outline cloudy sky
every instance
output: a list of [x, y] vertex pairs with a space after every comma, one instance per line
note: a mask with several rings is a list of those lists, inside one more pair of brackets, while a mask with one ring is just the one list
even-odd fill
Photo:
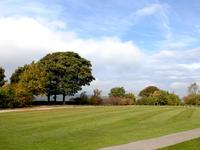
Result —
[[0, 65], [6, 69], [7, 79], [16, 68], [34, 60], [38, 60], [48, 53], [58, 51], [75, 51], [92, 62], [93, 68], [93, 73], [97, 80], [92, 82], [91, 86], [83, 89], [90, 92], [95, 88], [100, 88], [105, 95], [111, 88], [117, 86], [124, 86], [127, 91], [138, 93], [144, 86], [153, 85], [182, 95], [186, 94], [187, 88], [190, 83], [195, 81], [200, 83], [200, 23], [199, 19], [200, 9], [200, 0], [140, 0], [63, 0], [0, 0]]

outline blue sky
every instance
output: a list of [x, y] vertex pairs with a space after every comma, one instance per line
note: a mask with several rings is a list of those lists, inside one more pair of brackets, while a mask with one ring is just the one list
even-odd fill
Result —
[[8, 78], [16, 67], [32, 61], [30, 60], [38, 60], [47, 53], [59, 50], [60, 51], [72, 50], [91, 60], [95, 76], [97, 80], [84, 89], [91, 92], [95, 88], [101, 88], [106, 94], [112, 86], [124, 86], [128, 91], [132, 91], [136, 93], [147, 85], [155, 85], [170, 91], [174, 91], [181, 95], [186, 94], [187, 87], [192, 81], [200, 82], [199, 74], [200, 66], [199, 58], [200, 54], [199, 44], [200, 40], [200, 23], [199, 19], [200, 9], [200, 2], [197, 0], [186, 1], [188, 0], [142, 0], [138, 1], [134, 0], [55, 0], [33, 0], [0, 0], [0, 63], [7, 71]]

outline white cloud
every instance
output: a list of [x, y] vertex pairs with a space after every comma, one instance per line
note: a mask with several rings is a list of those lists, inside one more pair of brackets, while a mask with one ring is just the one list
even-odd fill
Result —
[[65, 27], [64, 23], [56, 22], [48, 22], [41, 22], [29, 17], [23, 17], [17, 18], [9, 17], [7, 18], [0, 18], [0, 57], [0, 64], [4, 65], [8, 71], [9, 74], [18, 66], [22, 65], [31, 61], [35, 59], [39, 59], [47, 53], [54, 51], [74, 51], [79, 53], [83, 56], [91, 60], [93, 65], [96, 72], [100, 72], [104, 71], [109, 73], [109, 71], [122, 71], [124, 66], [133, 65], [139, 61], [141, 57], [141, 52], [138, 47], [134, 45], [134, 43], [130, 41], [126, 42], [122, 42], [120, 39], [113, 37], [107, 37], [99, 39], [82, 39], [78, 38], [74, 32], [66, 32], [59, 30], [57, 30], [57, 26]]
[[138, 16], [142, 16], [140, 17], [145, 16], [149, 16], [154, 14], [158, 12], [163, 9], [163, 6], [161, 4], [155, 3], [153, 4], [151, 4], [144, 7], [136, 11], [136, 15]]
[[49, 52], [60, 51], [73, 51], [77, 52], [82, 56], [90, 60], [91, 60], [93, 66], [94, 74], [97, 80], [93, 82], [89, 88], [85, 88], [91, 92], [94, 88], [100, 88], [104, 94], [108, 92], [111, 87], [118, 86], [124, 86], [129, 91], [133, 91], [137, 93], [146, 86], [151, 85], [155, 85], [161, 88], [183, 94], [183, 89], [186, 84], [194, 81], [198, 81], [199, 77], [198, 73], [199, 73], [200, 66], [198, 61], [200, 52], [199, 49], [179, 51], [166, 50], [155, 52], [149, 55], [145, 54], [131, 41], [122, 41], [118, 38], [114, 37], [104, 37], [97, 39], [82, 39], [77, 37], [76, 33], [64, 31], [62, 29], [67, 27], [63, 22], [55, 21], [49, 22], [26, 17], [9, 17], [5, 18], [0, 18], [0, 64], [7, 69], [7, 75], [9, 75], [19, 66], [29, 63], [33, 60], [38, 60]]
[[190, 64], [180, 64], [180, 66], [190, 70], [193, 70], [200, 69], [200, 63], [192, 63]]

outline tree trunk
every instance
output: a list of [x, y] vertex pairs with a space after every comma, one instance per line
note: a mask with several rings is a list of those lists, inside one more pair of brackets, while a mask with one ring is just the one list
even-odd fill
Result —
[[63, 103], [65, 106], [65, 99], [66, 95], [64, 93], [63, 95]]
[[57, 95], [55, 94], [54, 94], [54, 101], [55, 103], [57, 99]]
[[48, 104], [50, 104], [50, 94], [47, 95]]

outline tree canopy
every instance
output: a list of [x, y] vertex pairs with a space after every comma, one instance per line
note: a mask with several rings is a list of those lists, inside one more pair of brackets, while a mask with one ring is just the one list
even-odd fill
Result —
[[6, 82], [5, 77], [5, 71], [1, 66], [0, 68], [0, 87], [2, 87], [5, 83]]
[[22, 67], [18, 67], [12, 75], [11, 74], [10, 80], [11, 84], [14, 84], [19, 82], [20, 80], [20, 76], [25, 70], [28, 66], [27, 64]]
[[124, 97], [125, 95], [125, 91], [124, 87], [114, 87], [116, 88], [112, 88], [110, 91], [109, 96], [112, 97]]
[[46, 74], [46, 82], [45, 87], [46, 95], [48, 96], [48, 100], [51, 95], [54, 95], [55, 101], [58, 94], [63, 94], [63, 101], [65, 101], [65, 96], [68, 95], [73, 95], [82, 89], [82, 86], [89, 85], [91, 81], [95, 79], [92, 74], [92, 68], [91, 62], [83, 58], [76, 53], [72, 52], [55, 52], [57, 53], [48, 54], [39, 61], [39, 65], [45, 70]]
[[149, 86], [145, 88], [141, 91], [140, 90], [139, 96], [144, 97], [148, 97], [154, 93], [155, 91], [159, 91], [159, 88], [158, 88], [154, 86]]

